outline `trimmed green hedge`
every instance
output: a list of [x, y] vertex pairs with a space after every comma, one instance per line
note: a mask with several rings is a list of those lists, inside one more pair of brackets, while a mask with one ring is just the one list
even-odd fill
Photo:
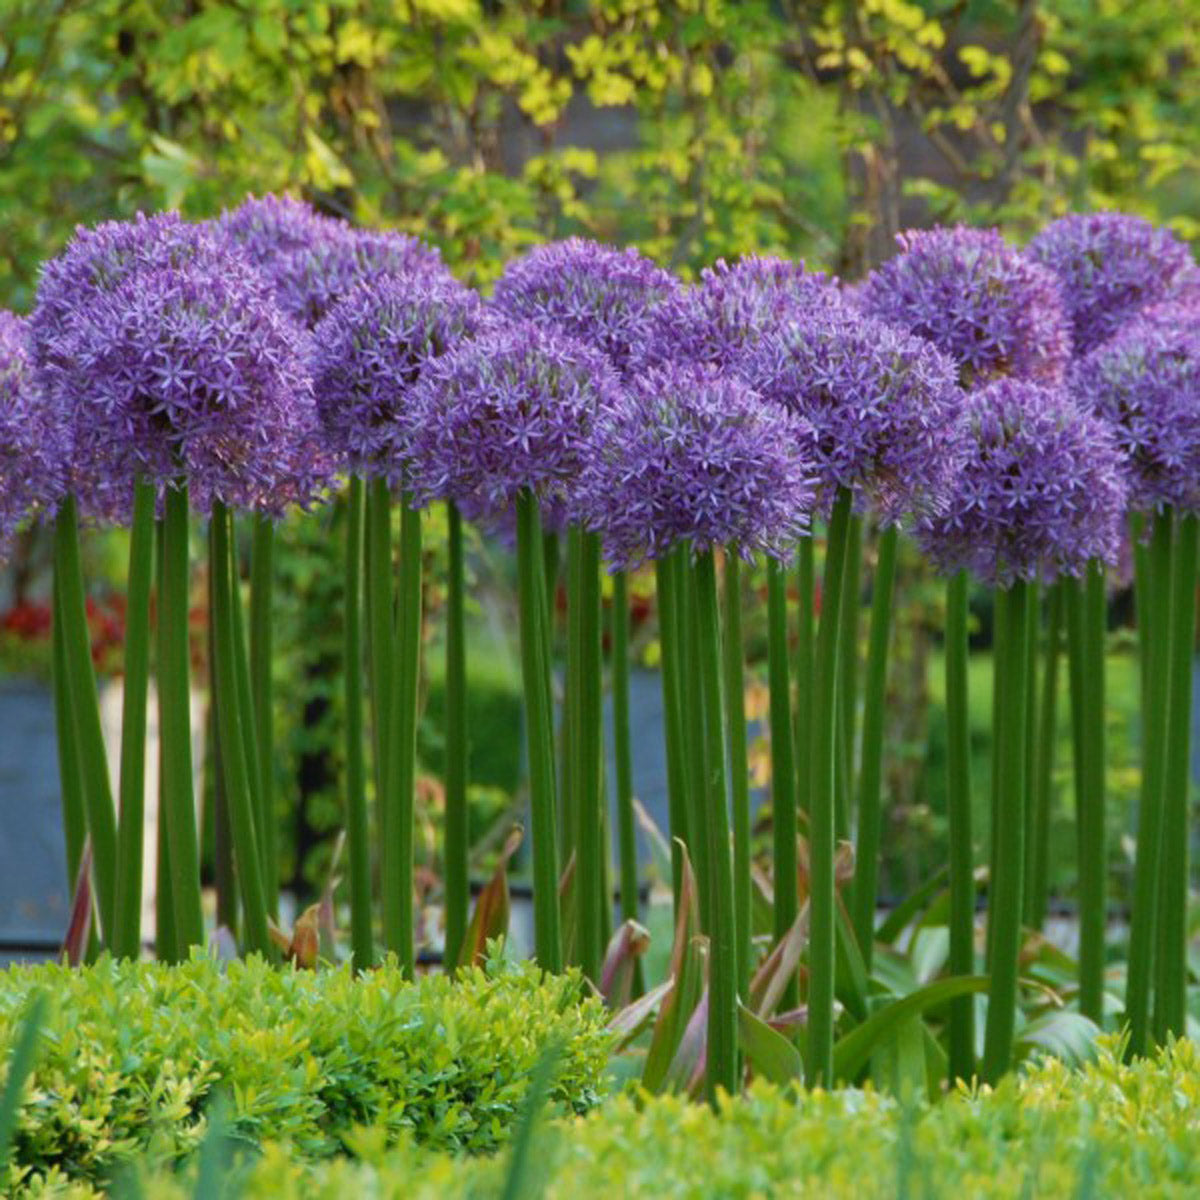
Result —
[[241, 1142], [284, 1141], [298, 1158], [316, 1159], [339, 1153], [354, 1126], [375, 1125], [386, 1143], [403, 1134], [419, 1144], [455, 1153], [492, 1151], [504, 1140], [525, 1093], [528, 1075], [548, 1041], [562, 1043], [551, 1097], [558, 1112], [581, 1113], [595, 1105], [603, 1094], [610, 1043], [601, 1002], [586, 997], [580, 976], [544, 977], [532, 964], [491, 963], [487, 969], [464, 970], [454, 982], [439, 974], [408, 984], [392, 964], [356, 979], [347, 969], [310, 972], [270, 967], [258, 959], [221, 965], [199, 954], [184, 966], [120, 963], [107, 959], [83, 970], [47, 966], [0, 971], [0, 1079], [4, 1073], [17, 1024], [34, 989], [48, 992], [52, 1008], [39, 1042], [34, 1076], [20, 1111], [13, 1155], [20, 1171], [0, 1192], [10, 1196], [21, 1179], [48, 1172], [59, 1178], [104, 1181], [120, 1163], [139, 1157], [166, 1163], [191, 1153], [204, 1137], [206, 1103], [217, 1088], [228, 1094], [233, 1135]]
[[[619, 1098], [585, 1117], [543, 1125], [537, 1133], [521, 1194], [573, 1200], [619, 1197], [722, 1197], [809, 1196], [859, 1200], [919, 1198], [1194, 1196], [1200, 1175], [1200, 1053], [1194, 1043], [1179, 1043], [1152, 1061], [1123, 1066], [1116, 1041], [1109, 1039], [1097, 1062], [1079, 1073], [1051, 1060], [990, 1090], [909, 1106], [867, 1090], [792, 1095], [761, 1082], [717, 1116], [707, 1107], [673, 1098]], [[237, 1180], [244, 1200], [335, 1200], [356, 1196], [438, 1200], [447, 1197], [500, 1195], [509, 1155], [465, 1160], [421, 1149], [411, 1141], [385, 1151], [383, 1136], [365, 1132], [355, 1142], [360, 1161], [339, 1159], [305, 1167], [276, 1146]], [[194, 1168], [181, 1179], [148, 1176], [141, 1192], [150, 1200], [183, 1200], [193, 1195]]]

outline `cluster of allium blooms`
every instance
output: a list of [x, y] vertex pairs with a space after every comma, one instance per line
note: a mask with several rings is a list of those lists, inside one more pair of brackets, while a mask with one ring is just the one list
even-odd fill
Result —
[[988, 583], [1004, 588], [1019, 579], [1031, 580], [1078, 574], [1092, 559], [1115, 562], [1120, 548], [1126, 492], [1120, 451], [1106, 423], [1076, 406], [1066, 390], [1018, 380], [1002, 380], [970, 393], [962, 414], [970, 453], [946, 512], [919, 522], [918, 536], [929, 556], [948, 573], [967, 567]]
[[306, 203], [285, 195], [268, 195], [263, 197], [250, 196], [235, 209], [225, 211], [213, 223], [219, 233], [236, 247], [239, 252], [260, 268], [269, 268], [281, 255], [304, 250], [323, 237], [335, 236], [350, 229], [345, 223], [320, 214]]
[[340, 460], [356, 471], [391, 473], [394, 468], [401, 414], [426, 364], [480, 331], [486, 318], [482, 303], [475, 292], [444, 275], [423, 273], [391, 276], [355, 288], [332, 308], [313, 333], [312, 372], [317, 407], [330, 447]]
[[731, 266], [721, 260], [702, 273], [701, 282], [676, 294], [654, 310], [639, 352], [639, 366], [687, 362], [723, 370], [738, 370], [745, 356], [770, 329], [807, 311], [840, 304], [838, 283], [822, 273], [807, 271], [803, 264], [769, 257], [747, 256]]
[[699, 551], [732, 545], [746, 557], [761, 551], [783, 559], [806, 529], [815, 495], [810, 428], [780, 405], [765, 402], [739, 378], [696, 365], [678, 365], [646, 370], [599, 417], [584, 458], [584, 467], [575, 492], [576, 515], [585, 525], [602, 533], [609, 562], [628, 568], [661, 556], [678, 544]]
[[1071, 390], [1077, 401], [1109, 424], [1124, 455], [1133, 508], [1150, 512], [1165, 504], [1200, 512], [1200, 326], [1196, 309], [1182, 308], [1173, 311], [1163, 308], [1126, 325], [1120, 332], [1076, 363], [1071, 372]]
[[633, 248], [621, 250], [578, 237], [536, 248], [523, 257], [508, 264], [495, 286], [491, 306], [507, 319], [526, 319], [592, 344], [605, 352], [622, 375], [627, 373], [646, 336], [646, 324], [655, 308], [680, 293], [677, 279]]
[[1063, 297], [1072, 322], [1075, 355], [1084, 355], [1116, 333], [1121, 326], [1145, 307], [1168, 299], [1186, 274], [1196, 272], [1189, 248], [1169, 231], [1132, 215], [1106, 212], [1066, 216], [1050, 224], [1029, 243], [1028, 254], [1051, 270], [1061, 279]]
[[442, 497], [455, 500], [470, 514], [499, 514], [508, 510], [526, 489], [552, 508], [566, 504], [585, 461], [587, 443], [598, 416], [616, 403], [621, 389], [615, 370], [602, 352], [577, 340], [542, 329], [529, 322], [517, 322], [485, 334], [427, 365], [407, 404], [402, 419], [408, 484], [418, 504]]
[[955, 365], [928, 342], [838, 304], [811, 310], [766, 332], [754, 352], [745, 359], [744, 375], [762, 395], [805, 419], [814, 432], [813, 454], [819, 473], [823, 503], [828, 508], [840, 487], [853, 491], [858, 507], [872, 509], [883, 522], [896, 522], [908, 514], [933, 512], [945, 503], [945, 495], [962, 462], [962, 450], [956, 434], [963, 395], [957, 383]]
[[963, 386], [975, 387], [999, 378], [1018, 378], [1053, 384], [1061, 382], [1071, 353], [1070, 326], [1056, 276], [1009, 245], [997, 231], [959, 228], [907, 232], [897, 238], [902, 252], [872, 272], [853, 296], [864, 312], [929, 340], [958, 363]]
[[67, 430], [35, 389], [33, 369], [28, 352], [28, 323], [9, 312], [0, 310], [0, 559], [12, 534], [34, 510], [53, 510], [61, 495], [68, 452]]
[[[274, 509], [309, 498], [324, 477], [311, 386], [305, 365], [306, 335], [277, 309], [265, 279], [245, 260], [223, 250], [209, 231], [193, 226], [196, 254], [155, 256], [159, 232], [148, 222], [129, 227], [150, 233], [133, 270], [94, 292], [62, 319], [45, 325], [38, 340], [39, 380], [50, 403], [68, 419], [76, 446], [70, 483], [91, 515], [118, 520], [126, 518], [134, 479], [142, 476], [163, 487], [182, 480], [190, 483], [198, 508], [218, 499], [233, 505]], [[35, 330], [44, 311], [40, 297], [33, 319]], [[79, 247], [74, 244], [63, 258], [79, 259]]]

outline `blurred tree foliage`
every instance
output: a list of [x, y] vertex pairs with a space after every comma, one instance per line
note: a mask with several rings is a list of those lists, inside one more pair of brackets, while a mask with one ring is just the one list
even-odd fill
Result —
[[40, 260], [61, 246], [74, 224], [165, 206], [204, 216], [252, 191], [296, 190], [330, 211], [428, 236], [467, 277], [486, 283], [507, 256], [528, 243], [577, 231], [633, 243], [684, 271], [752, 249], [790, 253], [853, 273], [886, 252], [897, 226], [931, 218], [998, 221], [1021, 230], [1061, 208], [1118, 205], [1173, 219], [1189, 237], [1200, 229], [1188, 211], [1197, 184], [1200, 33], [1196, 6], [1167, 0], [922, 0], [833, 0], [827, 4], [774, 0], [0, 0], [0, 303], [27, 306]]

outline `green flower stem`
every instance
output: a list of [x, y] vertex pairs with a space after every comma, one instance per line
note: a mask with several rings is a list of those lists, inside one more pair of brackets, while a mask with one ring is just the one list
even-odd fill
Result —
[[[208, 761], [212, 775], [211, 790], [213, 813], [213, 879], [216, 896], [216, 924], [228, 930], [236, 941], [239, 933], [239, 918], [238, 883], [234, 857], [233, 836], [225, 785], [220, 742], [218, 708], [220, 702], [214, 674], [211, 682], [209, 711], [207, 715], [207, 732]], [[208, 646], [210, 669], [215, 672], [216, 654], [211, 620], [209, 626]], [[212, 612], [212, 590], [210, 585], [209, 601]]]
[[862, 566], [862, 519], [851, 512], [849, 527], [841, 607], [842, 628], [839, 633], [837, 708], [837, 750], [835, 784], [835, 827], [837, 839], [849, 839], [851, 826], [851, 808], [854, 791], [857, 704], [859, 615]]
[[230, 553], [230, 608], [238, 713], [238, 727], [242, 737], [255, 831], [255, 842], [260, 855], [260, 870], [268, 914], [271, 914], [271, 901], [266, 882], [267, 874], [263, 849], [266, 817], [262, 804], [260, 789], [260, 765], [254, 715], [254, 707], [245, 619], [241, 595], [238, 546], [234, 512], [226, 509]]
[[365, 506], [365, 487], [361, 476], [352, 475], [349, 484], [345, 553], [344, 634], [344, 676], [346, 715], [346, 816], [349, 858], [352, 954], [355, 968], [360, 971], [372, 968], [375, 956], [372, 923], [372, 897], [370, 828], [365, 786], [363, 695], [363, 573]]
[[253, 706], [253, 723], [258, 765], [258, 799], [265, 887], [271, 917], [278, 917], [279, 867], [278, 822], [275, 794], [274, 709], [272, 674], [273, 655], [272, 620], [275, 535], [275, 522], [268, 515], [256, 514], [253, 518], [250, 566], [249, 631], [250, 682]]
[[881, 791], [888, 652], [898, 539], [897, 528], [890, 526], [880, 531], [874, 577], [865, 683], [856, 854], [856, 871], [853, 894], [853, 914], [856, 937], [868, 972], [872, 964], [878, 881], [878, 865], [881, 830]]
[[836, 887], [835, 876], [835, 792], [836, 786], [838, 646], [851, 508], [851, 492], [840, 488], [829, 524], [824, 574], [821, 617], [817, 637], [813, 684], [810, 803], [809, 824], [810, 910], [807, 1083], [811, 1086], [831, 1086], [834, 1015]]
[[[949, 973], [955, 977], [975, 974], [975, 888], [970, 759], [968, 668], [969, 577], [966, 571], [958, 571], [947, 583], [945, 654], [947, 722], [947, 801], [949, 832]], [[964, 995], [949, 1005], [948, 1074], [950, 1080], [969, 1080], [975, 1073], [974, 997]]]
[[379, 822], [377, 834], [385, 847], [392, 837], [386, 823], [390, 812], [388, 778], [390, 741], [389, 737], [395, 633], [392, 538], [391, 495], [387, 480], [374, 477], [367, 486], [365, 505], [365, 539], [364, 550], [365, 608], [370, 668], [370, 698], [372, 713], [375, 793]]
[[517, 500], [517, 546], [522, 673], [525, 696], [529, 768], [534, 881], [535, 954], [542, 969], [557, 973], [562, 968], [557, 859], [555, 778], [552, 713], [548, 667], [544, 661], [546, 646], [544, 623], [548, 615], [541, 523], [537, 497], [524, 490]]
[[681, 647], [683, 666], [684, 728], [686, 743], [688, 825], [693, 840], [688, 846], [697, 881], [701, 929], [711, 936], [713, 916], [711, 909], [712, 891], [709, 864], [710, 841], [707, 828], [706, 789], [710, 775], [708, 721], [709, 713], [698, 699], [704, 695], [703, 653], [699, 643], [700, 637], [696, 572], [687, 547], [681, 547], [675, 552], [679, 555], [677, 569], [681, 588], [677, 599], [680, 610]]
[[[629, 655], [630, 618], [627, 574], [622, 570], [614, 573], [610, 620], [611, 683], [619, 861], [619, 895], [622, 920], [639, 920], [639, 881], [632, 773]], [[645, 989], [640, 960], [635, 966], [634, 997], [640, 996]]]
[[1083, 585], [1072, 584], [1070, 595], [1079, 602], [1081, 666], [1079, 670], [1082, 738], [1081, 753], [1083, 787], [1077, 804], [1079, 913], [1080, 917], [1079, 1012], [1100, 1024], [1103, 1017], [1103, 993], [1106, 950], [1106, 884], [1107, 862], [1105, 830], [1105, 647], [1107, 610], [1104, 567], [1100, 563], [1091, 562]]
[[162, 569], [159, 610], [160, 631], [158, 672], [159, 724], [163, 760], [160, 821], [165, 814], [169, 845], [170, 880], [176, 932], [175, 951], [185, 958], [190, 947], [204, 944], [204, 927], [200, 889], [198, 844], [193, 783], [190, 707], [189, 607], [190, 603], [189, 510], [187, 486], [182, 484], [167, 489], [164, 501], [162, 547]]
[[1147, 553], [1142, 588], [1136, 598], [1143, 665], [1142, 770], [1125, 1004], [1129, 1031], [1128, 1055], [1141, 1056], [1148, 1051], [1150, 1039], [1150, 998], [1154, 967], [1154, 951], [1163, 815], [1163, 761], [1166, 750], [1169, 591], [1171, 569], [1172, 511], [1166, 508], [1156, 516]]
[[703, 704], [707, 746], [706, 759], [707, 774], [702, 799], [710, 894], [709, 959], [709, 1000], [706, 1085], [710, 1101], [715, 1103], [718, 1087], [733, 1095], [738, 1085], [737, 1026], [737, 933], [726, 781], [725, 731], [721, 689], [721, 639], [715, 567], [711, 550], [697, 557], [693, 570], [697, 631], [695, 646], [702, 689], [693, 695], [693, 705]]
[[467, 789], [467, 736], [465, 622], [465, 592], [462, 517], [456, 503], [448, 500], [448, 585], [446, 605], [446, 744], [444, 860], [445, 894], [445, 923], [444, 962], [448, 965], [457, 963], [469, 917], [469, 839]]
[[163, 618], [162, 599], [165, 593], [165, 525], [159, 520], [156, 524], [156, 553], [155, 557], [157, 608], [155, 635], [155, 665], [160, 717], [159, 753], [157, 766], [159, 803], [157, 816], [155, 878], [155, 954], [159, 961], [176, 962], [179, 958], [175, 933], [176, 926], [169, 856], [169, 836], [167, 826], [166, 788], [164, 784], [166, 766], [161, 733], [162, 695], [162, 664], [166, 659], [167, 622]]
[[572, 561], [571, 581], [575, 594], [570, 597], [571, 614], [569, 661], [572, 667], [568, 698], [574, 721], [570, 741], [574, 761], [570, 775], [573, 791], [568, 807], [575, 824], [577, 864], [575, 897], [577, 902], [579, 963], [586, 977], [598, 983], [604, 954], [603, 932], [605, 923], [604, 818], [601, 789], [602, 707], [600, 542], [597, 534], [572, 529], [569, 535]]
[[390, 719], [389, 787], [384, 799], [390, 814], [383, 822], [388, 835], [383, 848], [383, 931], [385, 947], [397, 954], [401, 968], [411, 978], [415, 971], [414, 910], [414, 808], [422, 614], [422, 543], [421, 512], [412, 506], [406, 494], [400, 502], [400, 555], [394, 664], [391, 672], [392, 694], [388, 707]]
[[77, 507], [73, 496], [68, 496], [62, 503], [55, 524], [54, 551], [55, 578], [62, 620], [64, 663], [69, 681], [68, 694], [71, 699], [73, 733], [79, 757], [88, 830], [91, 840], [97, 900], [104, 940], [110, 940], [114, 931], [116, 882], [117, 826], [101, 723], [86, 609], [86, 598], [80, 555]]
[[81, 767], [75, 735], [69, 673], [66, 660], [65, 638], [59, 584], [54, 580], [52, 594], [52, 673], [57, 752], [60, 780], [62, 815], [66, 853], [67, 887], [71, 890], [77, 877], [87, 832], [87, 824]]
[[[735, 547], [730, 547], [724, 561], [724, 677], [728, 725], [728, 743], [733, 821], [733, 876], [739, 993], [747, 995], [753, 966], [752, 925], [751, 835], [747, 734], [744, 703], [744, 652], [742, 618], [741, 561]], [[775, 559], [768, 559], [768, 568], [781, 578], [781, 591], [786, 591], [786, 575]], [[786, 765], [786, 776], [790, 783], [795, 774], [790, 757]], [[787, 672], [785, 631], [782, 653], [785, 676]], [[789, 710], [786, 732], [790, 752], [791, 727]]]
[[1193, 515], [1180, 513], [1177, 518], [1171, 579], [1167, 716], [1161, 845], [1155, 1008], [1155, 1038], [1163, 1044], [1169, 1036], [1185, 1036], [1187, 1016], [1187, 995], [1189, 786], [1194, 648], [1195, 644], [1198, 519]]
[[1049, 833], [1053, 793], [1053, 777], [1057, 736], [1058, 694], [1065, 584], [1060, 581], [1048, 590], [1046, 602], [1047, 619], [1044, 664], [1041, 679], [1042, 686], [1037, 708], [1037, 725], [1026, 859], [1025, 923], [1031, 928], [1042, 929], [1048, 899]]
[[[580, 790], [583, 785], [579, 757], [583, 749], [581, 734], [581, 692], [584, 594], [582, 529], [572, 526], [567, 532], [566, 624], [567, 628], [560, 766], [560, 840], [562, 861], [568, 862], [574, 854], [579, 868], [581, 807]], [[574, 940], [574, 961], [577, 966], [581, 943], [578, 935]], [[576, 886], [575, 895], [577, 910], [587, 904]]]
[[993, 824], [996, 833], [989, 903], [991, 984], [981, 1073], [984, 1080], [994, 1084], [1010, 1067], [1016, 1014], [1023, 886], [1025, 815], [1027, 775], [1026, 745], [1028, 645], [1031, 627], [1030, 585], [1020, 580], [996, 592], [996, 660], [1005, 675], [999, 691], [1000, 706], [995, 715], [995, 760], [997, 812]]
[[268, 911], [262, 876], [262, 861], [256, 838], [254, 805], [243, 724], [251, 719], [238, 689], [234, 606], [239, 603], [235, 589], [230, 513], [222, 503], [214, 503], [210, 519], [210, 569], [212, 573], [212, 621], [215, 656], [215, 676], [219, 743], [238, 879], [242, 899], [246, 947], [269, 957], [275, 956], [268, 932]]
[[118, 832], [115, 908], [115, 924], [112, 931], [111, 947], [115, 956], [134, 958], [140, 956], [145, 782], [145, 750], [150, 641], [150, 604], [154, 551], [155, 489], [141, 480], [135, 486], [127, 590], [123, 706], [120, 763], [120, 806]]
[[795, 730], [794, 747], [797, 759], [796, 784], [796, 808], [807, 817], [810, 811], [811, 793], [812, 697], [815, 656], [816, 594], [813, 538], [810, 534], [799, 541], [796, 576], [798, 591], [797, 624]]
[[687, 823], [684, 723], [683, 719], [677, 612], [676, 560], [673, 554], [659, 559], [655, 562], [657, 611], [659, 631], [669, 816], [672, 862], [672, 895], [677, 904], [681, 892], [683, 856], [680, 844], [691, 845]]
[[[768, 557], [766, 566], [768, 621], [768, 683], [770, 703], [769, 720], [771, 747], [771, 788], [773, 819], [774, 933], [777, 942], [786, 936], [798, 914], [797, 814], [795, 792], [796, 775], [788, 659], [786, 593], [786, 571], [775, 559]], [[784, 1008], [794, 1008], [797, 1001], [797, 981], [794, 977], [788, 984], [781, 1002]], [[746, 849], [747, 906], [749, 902], [749, 845]], [[744, 988], [749, 977], [740, 977]], [[747, 812], [747, 839], [749, 821]]]

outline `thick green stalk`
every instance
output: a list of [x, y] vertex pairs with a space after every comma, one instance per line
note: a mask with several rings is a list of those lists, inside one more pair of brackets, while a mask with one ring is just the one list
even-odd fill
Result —
[[1000, 690], [1000, 708], [994, 718], [997, 811], [993, 824], [996, 833], [989, 903], [989, 922], [992, 926], [989, 1001], [981, 1075], [984, 1080], [994, 1084], [1010, 1067], [1016, 1016], [1023, 885], [1026, 787], [1027, 783], [1026, 726], [1028, 647], [1031, 625], [1030, 585], [1020, 580], [996, 592], [997, 618], [996, 659], [1004, 665], [1005, 680]]
[[548, 613], [545, 589], [542, 531], [537, 497], [524, 490], [517, 500], [517, 545], [522, 673], [525, 696], [534, 879], [535, 954], [541, 968], [557, 973], [562, 967], [558, 888], [555, 779], [552, 712], [548, 668], [544, 661], [546, 642], [543, 625]]
[[246, 625], [242, 602], [235, 516], [233, 511], [226, 509], [230, 553], [230, 610], [238, 711], [238, 726], [242, 737], [255, 831], [255, 842], [260, 855], [260, 871], [269, 915], [272, 910], [271, 899], [267, 889], [267, 874], [264, 851], [266, 814], [263, 808], [260, 787], [260, 765], [255, 723]]
[[[209, 711], [207, 717], [206, 743], [209, 755], [207, 762], [212, 775], [211, 786], [213, 830], [213, 880], [216, 897], [216, 922], [218, 927], [225, 927], [236, 941], [239, 934], [238, 883], [234, 857], [233, 835], [225, 786], [219, 732], [219, 696], [215, 678], [216, 652], [211, 620], [209, 624], [208, 647], [211, 679]], [[210, 585], [209, 600], [212, 612], [212, 590]]]
[[125, 659], [119, 790], [120, 798], [114, 926], [110, 943], [115, 956], [135, 958], [140, 955], [143, 860], [146, 722], [150, 647], [150, 597], [153, 573], [155, 498], [153, 485], [139, 481], [135, 487], [127, 584]]
[[1145, 1055], [1150, 1045], [1150, 997], [1153, 978], [1157, 902], [1163, 822], [1163, 762], [1166, 751], [1167, 689], [1169, 634], [1169, 599], [1173, 516], [1169, 508], [1156, 515], [1144, 572], [1144, 586], [1136, 597], [1143, 666], [1142, 771], [1126, 985], [1126, 1019], [1129, 1024], [1129, 1056]]
[[1106, 580], [1102, 563], [1090, 562], [1082, 592], [1082, 667], [1081, 671], [1083, 744], [1082, 749], [1084, 791], [1078, 807], [1080, 953], [1079, 966], [1079, 1011], [1099, 1024], [1103, 1017], [1103, 994], [1106, 951], [1106, 883], [1107, 863], [1105, 825], [1105, 696]]
[[[771, 745], [771, 787], [773, 819], [774, 935], [777, 942], [784, 938], [795, 922], [798, 911], [797, 814], [795, 792], [796, 775], [788, 659], [786, 593], [786, 571], [772, 558], [767, 559], [769, 721]], [[797, 981], [794, 977], [788, 984], [781, 1002], [785, 1008], [794, 1008], [797, 997]], [[749, 884], [749, 846], [746, 850], [747, 888]]]
[[[948, 580], [945, 644], [947, 727], [947, 802], [949, 833], [949, 974], [959, 976], [975, 974], [975, 889], [970, 762], [968, 666], [969, 642], [968, 619], [969, 576], [961, 570]], [[972, 1078], [975, 1068], [974, 997], [964, 996], [949, 1003], [949, 1080]]]
[[444, 859], [445, 923], [444, 961], [447, 967], [457, 962], [469, 917], [469, 839], [467, 793], [467, 739], [465, 621], [465, 589], [462, 520], [459, 509], [453, 501], [448, 501], [448, 585], [446, 607], [446, 743]]
[[75, 734], [69, 675], [66, 660], [65, 639], [59, 587], [56, 579], [53, 585], [52, 610], [52, 672], [57, 754], [59, 769], [63, 826], [66, 852], [67, 888], [71, 890], [77, 877], [87, 830], [87, 824], [81, 768]]
[[685, 761], [687, 768], [687, 820], [693, 839], [688, 847], [697, 880], [701, 928], [706, 933], [710, 933], [712, 925], [711, 901], [712, 891], [709, 869], [709, 841], [706, 823], [706, 784], [710, 773], [709, 750], [708, 711], [704, 705], [693, 701], [703, 695], [703, 654], [699, 644], [700, 635], [697, 602], [696, 572], [687, 547], [677, 549], [680, 590], [677, 600], [679, 605], [683, 670]]
[[[630, 619], [627, 574], [622, 570], [614, 572], [610, 630], [613, 731], [618, 835], [620, 908], [622, 920], [636, 920], [640, 917], [638, 867], [631, 752], [629, 650]], [[635, 968], [634, 997], [645, 990], [640, 961]]]
[[218, 729], [225, 788], [234, 846], [235, 862], [242, 900], [246, 947], [271, 958], [274, 954], [268, 931], [268, 910], [262, 876], [262, 861], [256, 835], [254, 806], [243, 724], [252, 718], [244, 706], [238, 689], [234, 606], [239, 603], [235, 589], [230, 515], [223, 503], [215, 502], [210, 516], [210, 570], [212, 574], [212, 613]]
[[80, 556], [77, 508], [73, 495], [62, 502], [55, 524], [55, 578], [62, 620], [64, 663], [69, 679], [68, 693], [72, 703], [72, 725], [80, 763], [88, 831], [91, 841], [98, 906], [104, 940], [112, 940], [115, 916], [117, 829], [106, 751], [104, 745], [86, 609], [86, 598]]
[[[733, 875], [739, 992], [747, 995], [753, 964], [752, 925], [751, 834], [747, 734], [744, 703], [744, 652], [742, 622], [741, 561], [735, 547], [730, 547], [725, 559], [724, 584], [724, 609], [725, 635], [723, 643], [733, 826]], [[786, 576], [782, 567], [773, 558], [768, 560], [768, 570], [779, 576], [782, 590], [786, 591]], [[790, 756], [786, 765], [786, 776], [790, 784], [794, 777], [794, 768]], [[786, 738], [791, 746], [790, 710], [787, 716]], [[782, 651], [786, 676], [786, 629]]]
[[[572, 526], [567, 532], [566, 626], [567, 630], [561, 737], [559, 808], [561, 859], [566, 863], [574, 854], [578, 865], [580, 850], [580, 822], [581, 806], [579, 791], [583, 784], [579, 756], [582, 752], [581, 723], [582, 628], [584, 602], [582, 529]], [[574, 946], [576, 966], [581, 947], [580, 939], [576, 937]], [[586, 904], [576, 887], [577, 907]]]
[[857, 709], [859, 616], [862, 567], [862, 519], [852, 512], [848, 534], [841, 611], [842, 628], [839, 635], [838, 686], [837, 698], [838, 712], [837, 740], [835, 829], [838, 839], [849, 839], [852, 820], [851, 809], [854, 792]]
[[834, 1015], [836, 886], [835, 879], [835, 818], [838, 648], [851, 503], [849, 490], [839, 490], [828, 529], [821, 613], [815, 656], [813, 690], [809, 832], [810, 912], [807, 1081], [810, 1086], [831, 1086]]
[[1058, 692], [1062, 621], [1064, 602], [1064, 585], [1060, 581], [1048, 591], [1045, 652], [1040, 698], [1037, 707], [1037, 726], [1026, 860], [1027, 864], [1025, 922], [1031, 928], [1042, 929], [1048, 898], [1049, 850], [1048, 844], [1053, 793], [1053, 777], [1057, 736]]
[[1159, 1042], [1186, 1034], [1188, 958], [1188, 859], [1192, 698], [1196, 616], [1197, 548], [1198, 519], [1192, 514], [1180, 514], [1177, 519], [1171, 578], [1167, 719], [1162, 820], [1154, 1034]]
[[189, 602], [190, 598], [189, 509], [186, 484], [167, 489], [164, 501], [161, 586], [158, 617], [160, 624], [158, 679], [160, 741], [163, 755], [160, 819], [165, 815], [169, 842], [170, 881], [176, 932], [175, 949], [179, 956], [186, 956], [190, 947], [204, 943], [204, 926], [201, 903], [198, 844], [193, 783], [190, 704]]
[[709, 999], [706, 1086], [710, 1101], [715, 1103], [718, 1087], [735, 1094], [738, 1082], [737, 1028], [738, 1006], [737, 973], [737, 935], [726, 782], [725, 734], [721, 688], [721, 639], [715, 567], [711, 550], [697, 557], [693, 573], [697, 617], [696, 657], [700, 663], [701, 693], [693, 695], [693, 704], [702, 702], [705, 712], [707, 778], [702, 793], [709, 879]]
[[251, 555], [249, 639], [250, 682], [253, 706], [253, 721], [258, 767], [257, 799], [260, 813], [261, 851], [263, 857], [264, 883], [271, 917], [278, 917], [279, 866], [278, 819], [276, 809], [272, 666], [273, 662], [272, 614], [275, 536], [275, 523], [268, 515], [256, 514], [253, 518]]
[[[178, 961], [170, 867], [166, 808], [163, 800], [166, 790], [164, 785], [165, 765], [160, 723], [159, 749], [157, 767], [159, 801], [156, 826], [155, 899], [155, 953], [158, 960], [164, 962]], [[164, 595], [165, 529], [162, 520], [156, 523], [156, 580], [157, 614], [155, 633], [155, 667], [161, 720], [161, 664], [166, 657], [164, 646], [166, 623], [163, 619], [162, 600]]]
[[370, 969], [374, 963], [374, 943], [372, 927], [372, 897], [370, 827], [365, 788], [363, 697], [363, 576], [365, 501], [365, 489], [361, 476], [352, 475], [349, 486], [345, 554], [344, 633], [344, 676], [346, 715], [346, 817], [349, 857], [351, 920], [351, 940], [354, 966], [358, 970]]
[[656, 560], [656, 595], [661, 657], [661, 679], [668, 793], [668, 805], [672, 860], [672, 895], [677, 904], [682, 884], [682, 852], [679, 843], [690, 845], [687, 821], [684, 729], [680, 669], [676, 559], [671, 555]]
[[807, 819], [811, 802], [811, 762], [812, 732], [811, 728], [815, 654], [816, 594], [813, 537], [809, 535], [800, 539], [797, 558], [798, 605], [797, 610], [797, 642], [795, 666], [796, 691], [794, 748], [797, 759], [796, 782], [796, 807]]
[[864, 700], [853, 910], [855, 932], [868, 972], [872, 964], [881, 830], [881, 793], [887, 666], [898, 537], [897, 528], [890, 526], [880, 531], [873, 583]]
[[372, 713], [375, 798], [378, 812], [378, 836], [385, 847], [392, 836], [386, 824], [389, 814], [389, 791], [390, 711], [395, 634], [395, 603], [393, 577], [391, 494], [386, 478], [374, 478], [368, 483], [365, 503], [364, 594], [370, 668], [370, 698]]
[[400, 555], [394, 666], [391, 673], [392, 695], [388, 706], [390, 719], [389, 786], [385, 799], [389, 814], [383, 822], [388, 835], [383, 848], [383, 931], [385, 947], [397, 954], [401, 969], [411, 978], [415, 971], [414, 908], [414, 808], [416, 765], [416, 743], [422, 623], [422, 536], [420, 511], [413, 508], [406, 494], [401, 501]]

